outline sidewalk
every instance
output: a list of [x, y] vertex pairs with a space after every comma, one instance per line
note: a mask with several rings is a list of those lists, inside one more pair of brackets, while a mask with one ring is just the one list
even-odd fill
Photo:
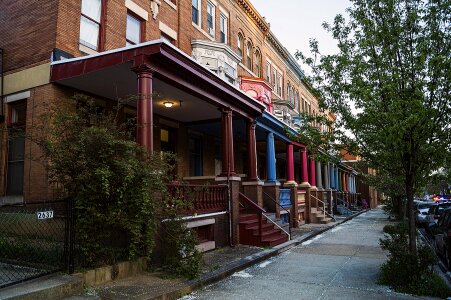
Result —
[[223, 279], [237, 272], [283, 252], [321, 233], [349, 220], [366, 211], [361, 211], [349, 217], [337, 217], [335, 222], [327, 224], [308, 224], [292, 229], [290, 241], [269, 249], [242, 245], [238, 245], [234, 247], [225, 247], [204, 253], [203, 258], [202, 275], [196, 280], [172, 279], [162, 273], [143, 273], [139, 275], [117, 280], [104, 284], [87, 288], [81, 293], [83, 284], [80, 277], [65, 275], [54, 275], [40, 278], [0, 290], [0, 299], [60, 299], [62, 295], [71, 294], [78, 291], [78, 295], [68, 297], [63, 299], [79, 300], [88, 299], [135, 299], [139, 300], [162, 299], [176, 299], [201, 287]]

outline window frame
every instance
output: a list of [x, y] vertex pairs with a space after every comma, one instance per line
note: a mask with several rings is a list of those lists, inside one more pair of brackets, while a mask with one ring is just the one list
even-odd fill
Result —
[[255, 73], [259, 79], [260, 78], [262, 77], [262, 58], [261, 51], [258, 49], [256, 49], [254, 53], [254, 57]]
[[246, 46], [246, 66], [249, 70], [253, 72], [253, 53], [252, 49], [253, 47], [251, 41], [247, 41]]
[[266, 79], [269, 84], [271, 84], [271, 64], [268, 60], [267, 62], [266, 75]]
[[[127, 45], [127, 43], [130, 43], [132, 46], [138, 44], [143, 43], [145, 39], [145, 20], [140, 17], [131, 11], [129, 10], [127, 11], [126, 22], [126, 32], [125, 41], [126, 39], [126, 46], [130, 46], [131, 45]], [[139, 43], [135, 43], [132, 41], [127, 39], [127, 30], [128, 20], [128, 16], [132, 17], [140, 23]]]
[[[221, 11], [220, 16], [220, 42], [226, 44], [227, 44], [228, 40], [228, 17], [224, 14]], [[224, 22], [221, 21], [225, 20], [224, 21]], [[221, 30], [224, 29], [224, 31]], [[224, 28], [221, 28], [222, 27]]]
[[243, 50], [244, 42], [244, 37], [240, 31], [238, 34], [237, 46], [239, 53], [241, 56], [241, 61], [243, 64], [244, 60], [244, 48]]
[[[207, 15], [206, 30], [207, 32], [210, 36], [215, 37], [216, 29], [216, 7], [211, 1], [207, 1], [207, 5], [206, 12], [207, 12], [206, 17]], [[209, 11], [209, 6], [210, 6], [212, 10], [212, 14], [211, 16], [212, 20], [211, 24], [212, 26], [210, 29], [209, 25], [210, 25], [208, 20], [209, 14], [208, 9]]]
[[[83, 0], [80, 3], [80, 13], [79, 40], [79, 44], [80, 44], [92, 50], [99, 52], [104, 50], [104, 38], [105, 18], [106, 4], [106, 0], [100, 0], [100, 18], [99, 22], [84, 14], [83, 14], [82, 10], [83, 4]], [[82, 42], [81, 35], [82, 31], [81, 30], [81, 26], [82, 18], [85, 18], [90, 21], [93, 22], [99, 26], [97, 41], [97, 48], [90, 47], [94, 45], [87, 45], [90, 44], [86, 42]], [[88, 1], [90, 0], [85, 0]]]
[[[201, 27], [202, 23], [202, 12], [201, 14], [202, 8], [202, 0], [191, 0], [193, 1], [191, 2], [196, 1], [197, 3], [197, 7], [195, 7], [192, 5], [192, 23], [197, 25], [197, 26]], [[193, 12], [194, 12], [193, 8], [195, 8], [197, 11], [197, 21], [196, 23], [193, 19]]]

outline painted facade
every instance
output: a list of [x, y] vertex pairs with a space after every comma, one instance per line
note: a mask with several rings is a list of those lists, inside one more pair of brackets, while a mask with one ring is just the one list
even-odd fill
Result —
[[[137, 118], [136, 141], [151, 151], [172, 151], [178, 156], [177, 179], [188, 184], [208, 184], [228, 183], [230, 191], [230, 210], [212, 212], [189, 219], [189, 226], [210, 226], [215, 233], [204, 250], [228, 243], [246, 242], [263, 245], [262, 239], [256, 242], [243, 224], [243, 206], [256, 213], [263, 207], [279, 219], [286, 209], [280, 205], [279, 195], [289, 193], [291, 201], [289, 222], [296, 226], [306, 222], [326, 221], [336, 205], [348, 207], [357, 201], [356, 173], [352, 168], [315, 162], [306, 152], [304, 145], [291, 141], [286, 134], [286, 126], [294, 133], [299, 112], [319, 114], [318, 102], [305, 82], [302, 70], [270, 30], [270, 25], [255, 9], [248, 0], [197, 0], [187, 1], [165, 0], [56, 0], [40, 5], [28, 1], [6, 0], [0, 6], [6, 17], [0, 24], [0, 48], [4, 49], [2, 94], [4, 99], [3, 111], [9, 131], [19, 128], [30, 130], [49, 104], [79, 92], [95, 96], [97, 104], [108, 110], [119, 98], [139, 94], [139, 99], [124, 109], [124, 115]], [[34, 160], [39, 156], [39, 148], [26, 140], [11, 141], [4, 133], [1, 143], [0, 204], [23, 203], [53, 199], [56, 195], [55, 188], [47, 183], [45, 163]], [[268, 246], [286, 239], [277, 236], [268, 240]], [[40, 19], [46, 24], [33, 24]]]

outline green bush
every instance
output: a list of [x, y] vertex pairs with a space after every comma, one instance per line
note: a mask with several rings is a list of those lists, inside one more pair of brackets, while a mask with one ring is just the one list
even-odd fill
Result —
[[434, 273], [432, 268], [437, 260], [436, 256], [428, 246], [424, 245], [419, 246], [417, 255], [414, 255], [409, 252], [407, 226], [403, 223], [394, 226], [390, 225], [385, 226], [383, 231], [387, 233], [386, 238], [379, 241], [382, 249], [389, 251], [389, 258], [381, 267], [379, 279], [379, 283], [391, 286], [397, 291], [419, 295], [432, 296], [446, 298], [451, 294], [451, 291], [439, 276]]
[[91, 99], [82, 96], [78, 96], [66, 105], [64, 101], [59, 102], [57, 107], [51, 109], [49, 113], [43, 116], [43, 130], [35, 136], [48, 163], [49, 178], [56, 186], [60, 186], [62, 198], [73, 199], [75, 206], [77, 240], [82, 257], [80, 261], [85, 268], [105, 264], [110, 264], [123, 259], [133, 259], [139, 256], [150, 256], [153, 245], [156, 226], [156, 213], [161, 205], [161, 199], [166, 190], [167, 176], [171, 167], [165, 156], [156, 155], [150, 156], [147, 151], [130, 139], [126, 124], [121, 125], [117, 118], [120, 109], [99, 113], [99, 109]]

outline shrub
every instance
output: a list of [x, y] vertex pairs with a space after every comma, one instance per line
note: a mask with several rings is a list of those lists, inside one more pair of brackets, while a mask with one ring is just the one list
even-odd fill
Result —
[[425, 245], [419, 246], [417, 255], [414, 255], [409, 252], [408, 241], [408, 232], [406, 224], [401, 223], [394, 226], [388, 225], [384, 227], [384, 232], [388, 234], [385, 239], [381, 239], [380, 242], [382, 249], [389, 251], [389, 258], [381, 267], [379, 279], [379, 283], [391, 286], [397, 291], [419, 295], [442, 297], [446, 298], [451, 291], [439, 276], [434, 273], [432, 268], [437, 259], [435, 255], [429, 247]]

